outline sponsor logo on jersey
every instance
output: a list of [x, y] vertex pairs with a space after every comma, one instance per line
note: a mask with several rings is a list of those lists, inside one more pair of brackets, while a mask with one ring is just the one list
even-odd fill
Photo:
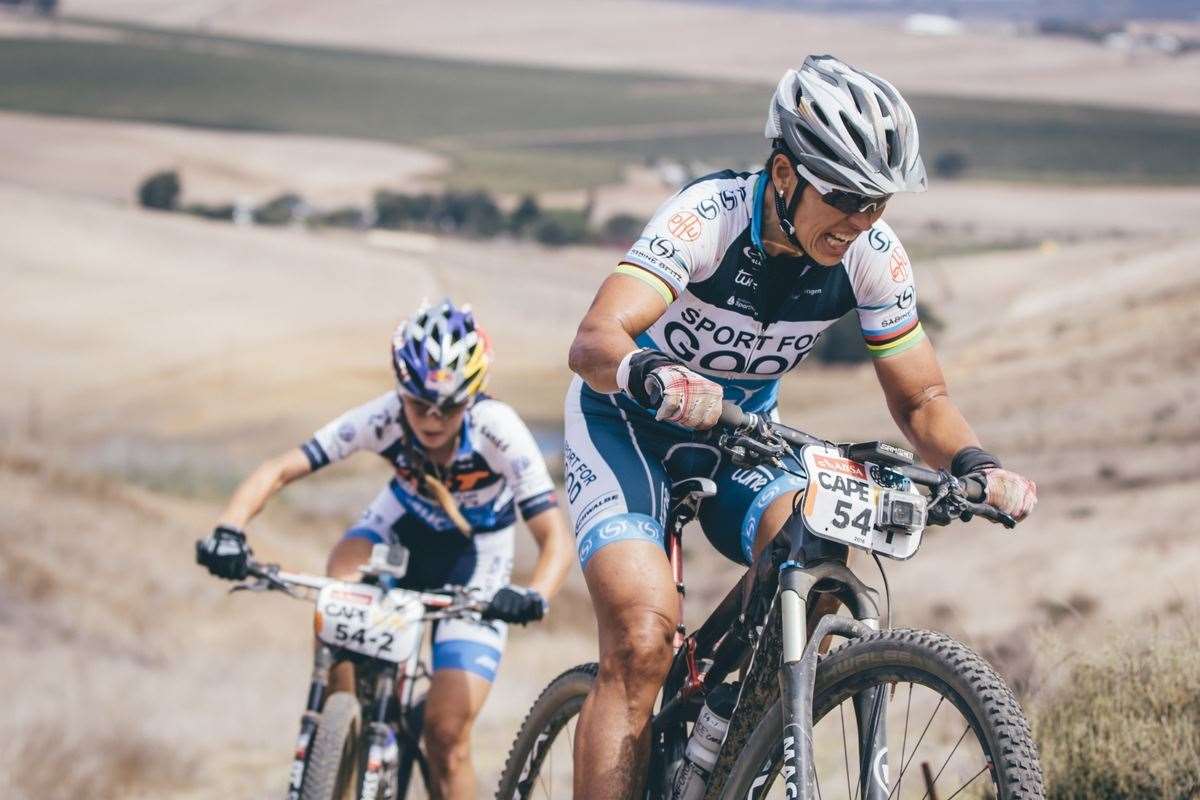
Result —
[[753, 264], [753, 265], [761, 267], [762, 265], [762, 255], [755, 246], [747, 246], [743, 248], [743, 255], [745, 259]]
[[676, 247], [670, 239], [659, 236], [654, 236], [649, 243], [649, 248], [651, 253], [662, 258], [670, 258], [674, 256], [676, 252]]
[[703, 224], [700, 218], [691, 212], [677, 212], [668, 219], [668, 229], [672, 236], [679, 240], [686, 242], [694, 242], [699, 238]]
[[891, 252], [889, 270], [892, 280], [897, 283], [903, 283], [909, 278], [910, 270], [909, 271], [910, 263], [903, 249], [898, 247]]
[[878, 228], [872, 228], [868, 235], [868, 241], [872, 249], [881, 252], [886, 252], [891, 245], [891, 239], [883, 231]]
[[352, 422], [347, 421], [341, 424], [337, 431], [338, 438], [349, 444], [354, 438], [355, 434], [355, 428]]
[[754, 308], [751, 303], [735, 295], [731, 295], [727, 301], [727, 305], [741, 310], [753, 312]]
[[814, 296], [822, 293], [822, 288], [816, 288], [814, 289], [805, 289], [803, 293], [810, 296]]
[[[763, 333], [742, 329], [741, 324], [752, 324], [739, 315], [731, 317], [731, 313], [716, 308], [710, 314], [700, 307], [685, 306], [677, 319], [667, 322], [661, 330], [667, 350], [672, 354], [703, 369], [739, 373], [766, 378], [782, 374], [797, 365], [811, 350], [820, 332], [779, 335]], [[729, 322], [738, 322], [736, 327]]]
[[915, 300], [915, 292], [912, 286], [905, 288], [902, 292], [896, 295], [896, 306], [898, 309], [905, 310], [911, 307]]

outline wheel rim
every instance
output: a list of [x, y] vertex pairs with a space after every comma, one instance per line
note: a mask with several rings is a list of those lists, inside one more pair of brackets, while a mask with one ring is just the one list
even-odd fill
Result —
[[517, 783], [517, 796], [523, 800], [546, 800], [570, 796], [573, 786], [573, 754], [578, 715], [583, 701], [581, 697], [577, 702], [573, 702], [556, 718], [540, 732], [523, 767]]

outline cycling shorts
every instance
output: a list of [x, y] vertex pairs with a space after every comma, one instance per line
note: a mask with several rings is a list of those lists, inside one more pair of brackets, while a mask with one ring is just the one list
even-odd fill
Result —
[[733, 465], [704, 432], [694, 432], [672, 424], [656, 421], [653, 415], [622, 394], [600, 395], [576, 377], [568, 391], [565, 410], [564, 470], [566, 490], [579, 558], [583, 568], [597, 551], [618, 540], [647, 540], [665, 547], [665, 529], [671, 484], [690, 477], [710, 478], [717, 484], [717, 495], [702, 500], [698, 518], [707, 538], [719, 552], [734, 562], [749, 565], [759, 522], [771, 503], [786, 492], [802, 490], [806, 484], [802, 465], [789, 458], [786, 470], [765, 466], [742, 468]]
[[[401, 489], [394, 480], [378, 494], [355, 524], [344, 535], [344, 539], [364, 539], [376, 544], [402, 543], [410, 552], [407, 574], [397, 585], [416, 590], [435, 589], [450, 584], [478, 588], [488, 596], [509, 583], [513, 556], [513, 526], [465, 537], [457, 531], [436, 530], [417, 516], [406, 512], [397, 494]], [[433, 629], [432, 654], [434, 672], [444, 669], [464, 670], [494, 682], [506, 639], [507, 626], [504, 622], [452, 619], [438, 621]]]

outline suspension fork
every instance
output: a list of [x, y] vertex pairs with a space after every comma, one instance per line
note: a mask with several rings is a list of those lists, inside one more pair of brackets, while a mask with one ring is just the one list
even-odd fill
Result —
[[[781, 770], [788, 797], [809, 800], [815, 796], [815, 778], [812, 736], [812, 712], [817, 662], [821, 641], [831, 633], [849, 637], [863, 636], [878, 628], [877, 609], [869, 591], [844, 564], [826, 561], [808, 567], [790, 559], [781, 566], [778, 600], [781, 614], [782, 642], [782, 662], [779, 673], [783, 717], [782, 748], [784, 758]], [[864, 769], [860, 769], [860, 789], [864, 800], [886, 800], [888, 794], [886, 733], [882, 689], [874, 688], [855, 697], [855, 708], [859, 721], [859, 753]], [[818, 623], [810, 640], [806, 635], [809, 599], [815, 586], [827, 577], [839, 584], [838, 596], [850, 609], [856, 620], [827, 614]]]
[[372, 712], [366, 730], [365, 740], [368, 744], [367, 755], [360, 795], [361, 800], [390, 800], [392, 781], [387, 779], [389, 774], [394, 774], [398, 764], [398, 747], [394, 731], [387, 722], [388, 712], [396, 688], [397, 668], [394, 664], [379, 665], [375, 678], [372, 696], [370, 700]]
[[317, 728], [329, 681], [329, 674], [333, 659], [332, 649], [320, 643], [315, 649], [312, 675], [305, 711], [302, 716], [300, 728], [289, 778], [287, 800], [299, 800], [307, 761], [308, 751]]

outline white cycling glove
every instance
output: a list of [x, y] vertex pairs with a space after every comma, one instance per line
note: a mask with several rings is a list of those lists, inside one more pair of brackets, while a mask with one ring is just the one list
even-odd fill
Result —
[[1000, 468], [990, 468], [983, 471], [987, 479], [986, 494], [986, 502], [1019, 521], [1032, 512], [1037, 503], [1037, 488], [1034, 482], [1016, 473]]

